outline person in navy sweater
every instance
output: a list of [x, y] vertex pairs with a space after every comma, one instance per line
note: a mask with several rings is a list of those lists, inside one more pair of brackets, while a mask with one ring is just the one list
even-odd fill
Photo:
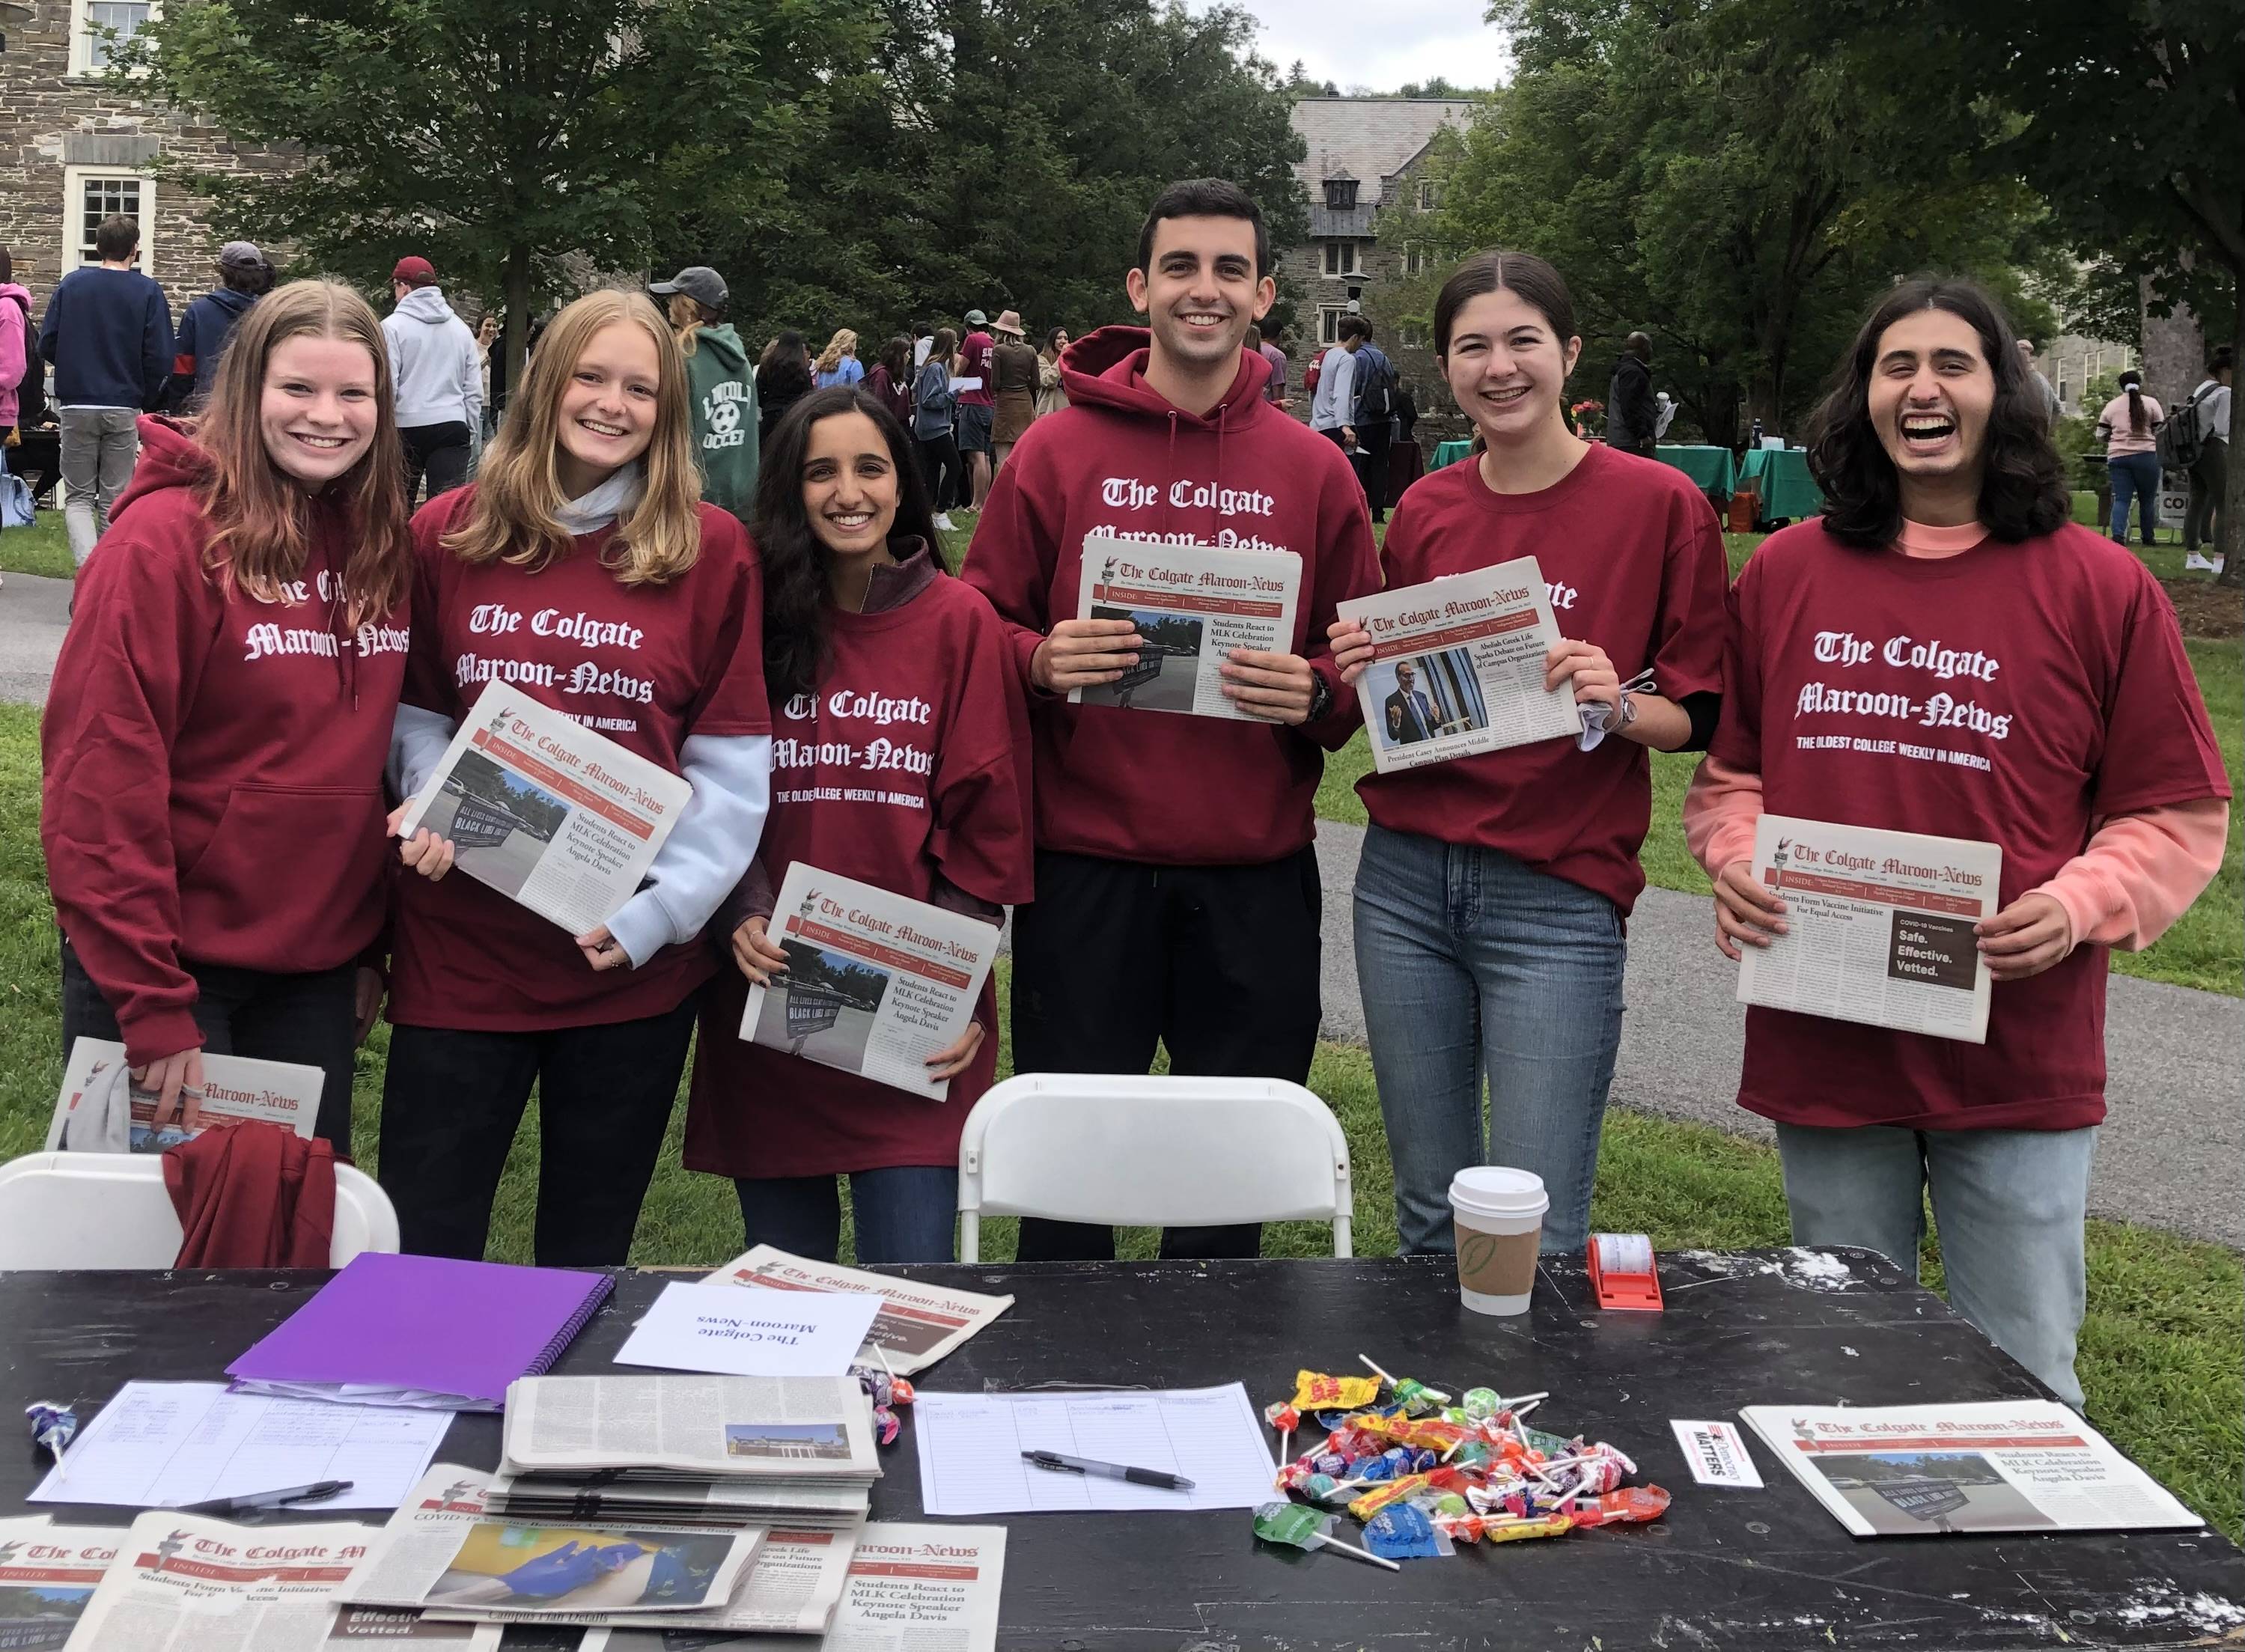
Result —
[[113, 214], [100, 224], [94, 238], [99, 263], [67, 273], [51, 296], [39, 339], [39, 354], [55, 368], [55, 399], [60, 418], [60, 459], [67, 495], [65, 516], [73, 562], [82, 566], [107, 526], [110, 508], [130, 479], [139, 451], [138, 416], [161, 403], [173, 360], [173, 335], [168, 303], [159, 285], [134, 268], [141, 240], [136, 220]]

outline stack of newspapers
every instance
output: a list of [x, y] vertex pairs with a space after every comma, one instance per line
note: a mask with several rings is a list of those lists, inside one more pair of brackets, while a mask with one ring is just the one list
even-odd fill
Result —
[[843, 1597], [878, 1468], [869, 1401], [853, 1378], [627, 1377], [525, 1378], [510, 1387], [499, 1473], [436, 1465], [385, 1528], [375, 1550], [338, 1593], [346, 1603], [417, 1610], [424, 1620], [714, 1633], [824, 1634]]

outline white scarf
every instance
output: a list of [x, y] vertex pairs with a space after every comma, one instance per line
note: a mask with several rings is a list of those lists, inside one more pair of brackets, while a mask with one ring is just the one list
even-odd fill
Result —
[[636, 461], [612, 473], [608, 478], [586, 495], [568, 502], [555, 514], [561, 525], [574, 537], [602, 530], [636, 505], [644, 490], [644, 463]]

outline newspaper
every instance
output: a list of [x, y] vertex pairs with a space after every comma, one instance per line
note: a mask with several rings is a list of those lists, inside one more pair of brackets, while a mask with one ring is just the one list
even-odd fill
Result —
[[132, 1083], [125, 1073], [122, 1043], [82, 1037], [74, 1041], [44, 1147], [49, 1152], [64, 1146], [66, 1127], [73, 1148], [83, 1141], [82, 1128], [113, 1139], [118, 1085], [125, 1085], [129, 1099], [129, 1151], [160, 1152], [207, 1129], [252, 1121], [270, 1122], [307, 1139], [315, 1133], [324, 1074], [318, 1067], [206, 1053], [198, 1130], [190, 1133], [183, 1127], [184, 1103], [161, 1128], [154, 1123], [158, 1093]]
[[817, 869], [799, 860], [791, 864], [776, 898], [771, 935], [790, 962], [770, 987], [750, 985], [740, 1038], [939, 1101], [947, 1098], [948, 1080], [931, 1080], [925, 1061], [965, 1036], [999, 948], [1000, 926]]
[[770, 1246], [757, 1246], [716, 1269], [703, 1283], [790, 1290], [875, 1294], [885, 1299], [858, 1357], [861, 1364], [882, 1364], [898, 1376], [911, 1376], [936, 1363], [1012, 1306], [1014, 1298], [952, 1290], [913, 1280], [871, 1273], [799, 1257]]
[[1788, 1469], [1855, 1537], [1912, 1536], [1945, 1533], [2201, 1527], [2204, 1523], [2067, 1407], [2052, 1402], [2003, 1401], [1899, 1407], [1750, 1405], [1740, 1413]]
[[310, 1652], [329, 1644], [336, 1617], [336, 1590], [367, 1555], [377, 1529], [349, 1523], [247, 1527], [166, 1511], [152, 1511], [134, 1520], [69, 1641], [70, 1652], [140, 1652], [190, 1643], [196, 1652]]
[[1359, 622], [1373, 640], [1373, 658], [1356, 683], [1376, 770], [1385, 774], [1538, 741], [1580, 735], [1584, 725], [1570, 687], [1545, 688], [1545, 660], [1561, 638], [1537, 560], [1527, 556], [1492, 566], [1342, 602], [1335, 609], [1340, 618]]
[[1977, 945], [1975, 924], [1997, 911], [2002, 850], [1993, 844], [1764, 814], [1757, 824], [1753, 864], [1755, 875], [1784, 898], [1788, 930], [1766, 948], [1746, 946], [1735, 995], [1740, 1002], [1984, 1044], [1991, 978]]
[[373, 1552], [343, 1582], [337, 1595], [346, 1603], [428, 1609], [431, 1615], [537, 1622], [582, 1614], [681, 1614], [730, 1600], [759, 1544], [763, 1532], [523, 1524], [488, 1513], [485, 1505], [488, 1475], [451, 1465], [436, 1465], [382, 1530]]
[[504, 1416], [503, 1470], [510, 1473], [615, 1470], [648, 1476], [773, 1478], [867, 1482], [879, 1477], [869, 1404], [857, 1379], [848, 1377], [749, 1378], [665, 1375], [521, 1378], [510, 1385]]
[[1136, 662], [1116, 682], [1072, 690], [1070, 702], [1258, 721], [1271, 721], [1241, 710], [1224, 694], [1220, 668], [1234, 648], [1291, 653], [1302, 563], [1296, 552], [1138, 541], [1093, 533], [1084, 539], [1076, 619], [1130, 620], [1142, 640]]
[[456, 867], [576, 935], [602, 924], [631, 897], [692, 794], [690, 783], [533, 699], [514, 685], [494, 680], [482, 692], [400, 826], [399, 836], [409, 838], [424, 827], [456, 845]]
[[117, 1553], [122, 1533], [114, 1528], [57, 1527], [42, 1516], [0, 1520], [0, 1649], [7, 1652], [60, 1652]]
[[990, 1652], [995, 1644], [1002, 1588], [1006, 1532], [1003, 1527], [873, 1523], [865, 1527], [856, 1556], [850, 1564], [847, 1586], [823, 1639], [817, 1642], [756, 1635], [694, 1640], [639, 1630], [593, 1631], [583, 1642], [582, 1652]]

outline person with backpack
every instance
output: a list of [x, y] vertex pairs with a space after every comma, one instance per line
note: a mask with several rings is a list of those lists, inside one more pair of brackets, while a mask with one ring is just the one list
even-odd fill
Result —
[[188, 304], [176, 334], [172, 374], [167, 389], [167, 410], [177, 416], [198, 413], [207, 401], [220, 354], [242, 315], [273, 286], [274, 270], [259, 248], [250, 241], [229, 241], [221, 249], [216, 264], [220, 285]]
[[2153, 546], [2158, 525], [2157, 500], [2161, 474], [2156, 434], [2166, 416], [2159, 402], [2142, 392], [2141, 373], [2130, 369], [2120, 375], [2120, 389], [2101, 411], [2094, 430], [2106, 441], [2112, 498], [2109, 537], [2125, 545], [2131, 504], [2137, 503], [2142, 545]]
[[2201, 555], [2201, 544], [2220, 550], [2218, 519], [2226, 486], [2233, 393], [2234, 346], [2224, 344], [2210, 354], [2207, 376], [2160, 433], [2158, 450], [2164, 464], [2188, 473], [2189, 499], [2183, 528], [2187, 570], [2219, 572], [2224, 559]]
[[1365, 322], [1352, 383], [1354, 403], [1353, 427], [1358, 443], [1351, 458], [1365, 492], [1373, 523], [1385, 523], [1389, 455], [1393, 441], [1397, 380], [1392, 362], [1375, 345], [1371, 324]]

